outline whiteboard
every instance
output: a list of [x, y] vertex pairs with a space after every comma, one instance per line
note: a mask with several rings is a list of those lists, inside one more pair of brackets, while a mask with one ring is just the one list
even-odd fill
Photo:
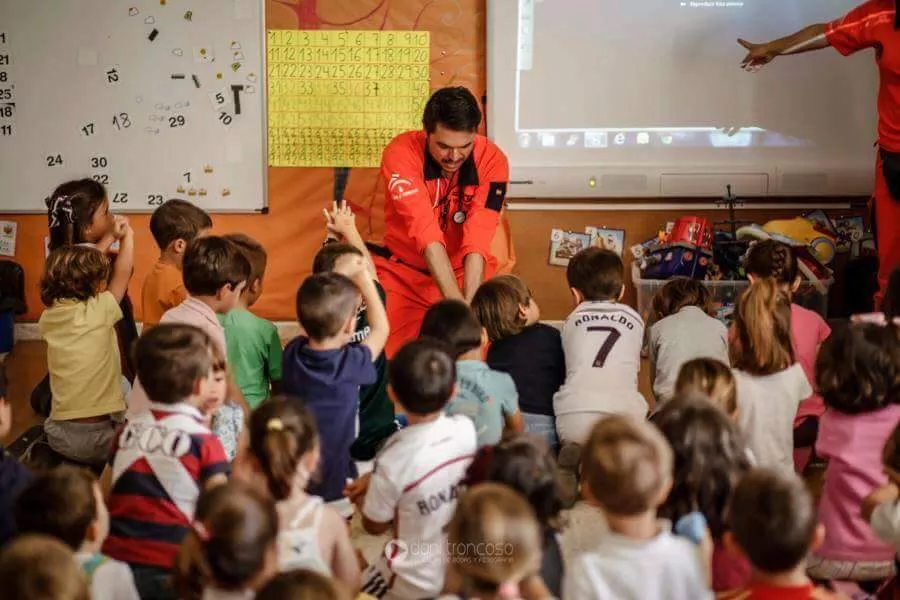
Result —
[[744, 72], [739, 66], [747, 51], [735, 41], [740, 37], [756, 43], [785, 36], [810, 24], [839, 19], [862, 0], [655, 0], [599, 2], [595, 0], [498, 0], [487, 3], [488, 133], [508, 153], [511, 169], [510, 197], [603, 198], [666, 197], [722, 197], [728, 185], [740, 196], [843, 196], [871, 194], [875, 169], [873, 143], [876, 139], [878, 77], [874, 49], [844, 57], [831, 48], [796, 56], [781, 56], [755, 74]]
[[112, 210], [119, 212], [149, 212], [169, 198], [184, 198], [211, 212], [258, 212], [266, 207], [266, 168], [264, 34], [263, 0], [128, 0], [0, 0], [0, 212], [44, 212], [45, 199], [61, 181], [90, 176], [106, 185]]

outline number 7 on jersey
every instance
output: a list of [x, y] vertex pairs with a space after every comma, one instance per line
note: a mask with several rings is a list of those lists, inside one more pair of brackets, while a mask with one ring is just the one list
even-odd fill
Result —
[[606, 361], [616, 342], [620, 339], [622, 334], [616, 328], [600, 326], [587, 327], [587, 332], [596, 332], [609, 334], [599, 349], [592, 366], [596, 368], [600, 368], [604, 367]]

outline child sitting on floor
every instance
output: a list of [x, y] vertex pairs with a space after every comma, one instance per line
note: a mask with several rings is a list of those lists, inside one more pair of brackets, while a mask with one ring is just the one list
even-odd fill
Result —
[[228, 361], [234, 375], [235, 382], [240, 389], [250, 409], [255, 409], [271, 394], [276, 395], [280, 387], [283, 352], [276, 325], [254, 314], [249, 310], [261, 295], [267, 260], [265, 248], [255, 240], [243, 234], [228, 234], [223, 237], [233, 243], [247, 259], [251, 268], [247, 284], [242, 290], [236, 307], [226, 313], [218, 313], [218, 318], [224, 329], [226, 338]]
[[699, 358], [687, 362], [682, 365], [675, 383], [675, 396], [701, 395], [706, 397], [716, 406], [727, 414], [731, 419], [736, 420], [738, 415], [738, 407], [736, 383], [732, 370], [724, 363], [711, 358]]
[[738, 423], [759, 466], [780, 469], [787, 473], [794, 470], [793, 453], [793, 425], [798, 405], [812, 394], [812, 390], [801, 365], [796, 362], [791, 339], [791, 312], [790, 297], [773, 279], [762, 279], [752, 284], [739, 298], [730, 350], [731, 360], [737, 385]]
[[199, 500], [194, 520], [175, 561], [174, 582], [182, 600], [226, 600], [249, 599], [277, 572], [277, 546], [278, 518], [273, 501], [266, 495], [236, 482], [230, 482], [203, 493]]
[[109, 448], [125, 405], [119, 347], [115, 326], [122, 317], [120, 303], [125, 295], [132, 271], [134, 251], [134, 233], [125, 221], [115, 231], [121, 241], [120, 252], [108, 284], [109, 260], [99, 249], [86, 246], [64, 246], [52, 252], [46, 261], [41, 283], [41, 298], [46, 307], [39, 320], [41, 335], [47, 346], [47, 359], [52, 400], [52, 408], [44, 426], [49, 446], [65, 458], [101, 470], [109, 455]]
[[[476, 434], [471, 420], [463, 416], [446, 416], [444, 410], [452, 395], [456, 376], [451, 350], [437, 340], [421, 339], [408, 343], [395, 354], [389, 364], [389, 391], [397, 410], [408, 416], [409, 426], [394, 434], [377, 455], [373, 471], [347, 486], [346, 495], [360, 509], [364, 531], [374, 535], [385, 533], [394, 524], [394, 541], [390, 542], [377, 562], [364, 572], [362, 591], [373, 596], [407, 600], [436, 597], [443, 588], [446, 550], [445, 527], [455, 511], [459, 487], [476, 449]], [[413, 547], [420, 548], [419, 552], [406, 552], [401, 560], [395, 560], [395, 552]]]
[[471, 419], [476, 428], [479, 447], [498, 443], [504, 432], [515, 433], [523, 431], [524, 425], [518, 405], [518, 396], [515, 384], [508, 374], [492, 370], [482, 359], [486, 336], [471, 309], [464, 302], [457, 300], [444, 300], [433, 305], [426, 313], [420, 329], [420, 336], [436, 339], [454, 348], [456, 361], [456, 393], [446, 408], [449, 415], [464, 415]]
[[312, 569], [329, 576], [334, 576], [354, 591], [359, 589], [360, 570], [344, 519], [334, 509], [323, 505], [322, 498], [310, 495], [305, 491], [319, 463], [321, 451], [315, 419], [298, 398], [276, 397], [262, 404], [251, 416], [249, 430], [249, 451], [242, 458], [249, 470], [250, 480], [262, 479], [263, 486], [276, 502], [280, 521], [278, 540], [279, 550], [279, 570], [286, 571], [301, 568]]
[[[745, 263], [745, 269], [751, 282], [764, 278], [772, 279], [791, 298], [797, 291], [801, 281], [796, 253], [785, 243], [774, 240], [765, 240], [753, 244], [748, 251]], [[814, 386], [816, 357], [820, 346], [830, 335], [831, 329], [819, 314], [792, 302], [790, 306], [791, 343], [796, 360], [802, 368], [810, 385]], [[793, 448], [809, 448], [814, 446], [818, 431], [819, 420], [825, 409], [821, 396], [811, 387], [812, 394], [802, 400], [794, 417]], [[807, 457], [796, 465], [802, 469]]]
[[672, 484], [673, 455], [668, 443], [654, 426], [626, 415], [611, 415], [596, 423], [584, 450], [582, 487], [585, 499], [605, 516], [609, 529], [592, 551], [578, 556], [568, 569], [563, 589], [565, 599], [578, 600], [592, 599], [643, 600], [651, 599], [684, 600], [711, 599], [703, 558], [692, 543], [671, 533], [671, 522], [657, 519], [657, 508], [664, 502]]
[[[374, 363], [383, 350], [389, 331], [386, 314], [371, 276], [361, 258], [355, 257], [343, 267], [346, 276], [335, 273], [312, 275], [304, 281], [297, 292], [296, 305], [298, 320], [305, 333], [292, 341], [285, 347], [283, 362], [283, 393], [303, 399], [316, 421], [324, 452], [319, 474], [308, 490], [311, 494], [323, 497], [326, 502], [341, 502], [341, 513], [348, 517], [352, 512], [343, 500], [343, 491], [348, 481], [357, 475], [356, 466], [350, 455], [350, 447], [356, 437], [358, 418], [360, 386], [375, 383], [377, 376]], [[351, 343], [361, 300], [367, 304], [372, 333], [360, 344]]]
[[719, 596], [720, 600], [837, 600], [844, 598], [817, 586], [806, 576], [806, 555], [820, 543], [823, 533], [821, 527], [817, 527], [815, 510], [812, 498], [805, 484], [793, 471], [758, 469], [745, 475], [735, 489], [729, 512], [729, 530], [725, 535], [726, 545], [747, 558], [752, 566], [751, 580], [747, 586]]
[[82, 570], [73, 559], [73, 555], [70, 549], [57, 539], [41, 535], [24, 535], [5, 546], [0, 554], [0, 579], [3, 583], [3, 600], [92, 600], [88, 585]]
[[39, 476], [18, 496], [14, 511], [18, 531], [22, 534], [44, 534], [58, 539], [70, 547], [75, 553], [74, 558], [83, 569], [95, 599], [108, 598], [118, 600], [139, 600], [131, 570], [128, 565], [110, 558], [100, 553], [101, 547], [109, 531], [109, 516], [98, 481], [88, 470], [67, 466], [62, 466]]
[[884, 447], [900, 417], [900, 404], [896, 404], [900, 383], [900, 340], [897, 327], [863, 324], [839, 329], [823, 344], [816, 367], [818, 387], [828, 409], [821, 418], [816, 453], [828, 461], [819, 509], [819, 520], [826, 527], [822, 545], [812, 553], [808, 562], [808, 575], [819, 580], [875, 581], [885, 579], [894, 573], [894, 549], [877, 538], [860, 512], [860, 507], [869, 492], [887, 483], [881, 460]]
[[515, 384], [526, 431], [543, 436], [555, 454], [559, 445], [553, 409], [553, 397], [565, 380], [565, 364], [560, 333], [556, 328], [539, 322], [540, 310], [532, 295], [522, 280], [513, 275], [499, 275], [479, 286], [472, 300], [472, 309], [486, 332], [491, 344], [488, 349], [486, 362], [491, 369], [510, 374]]
[[191, 525], [201, 489], [225, 483], [229, 464], [220, 440], [206, 427], [210, 416], [224, 400], [227, 387], [224, 356], [219, 346], [205, 332], [194, 326], [179, 324], [160, 324], [141, 336], [136, 347], [138, 373], [151, 403], [148, 410], [131, 416], [113, 446], [111, 463], [104, 476], [111, 519], [110, 532], [103, 549], [107, 555], [130, 564], [141, 598], [176, 598], [170, 583], [170, 571], [179, 546]]
[[[15, 525], [12, 513], [13, 502], [22, 489], [32, 481], [33, 477], [32, 473], [13, 456], [0, 445], [0, 549], [15, 536]], [[7, 387], [8, 383], [4, 364], [0, 362], [0, 440], [5, 439], [10, 433], [13, 418], [11, 404], [7, 397]]]
[[151, 233], [160, 251], [160, 256], [152, 270], [145, 278], [142, 288], [142, 320], [144, 331], [158, 324], [166, 311], [179, 305], [189, 297], [182, 276], [184, 255], [190, 242], [207, 234], [212, 225], [211, 217], [202, 209], [185, 200], [171, 199], [156, 208], [151, 216], [149, 225]]
[[657, 293], [653, 300], [653, 323], [649, 332], [649, 345], [652, 383], [656, 402], [653, 410], [659, 410], [663, 404], [673, 397], [676, 379], [683, 364], [695, 358], [711, 358], [728, 364], [728, 335], [726, 326], [715, 318], [712, 295], [703, 282], [685, 278], [676, 278], [666, 283]]

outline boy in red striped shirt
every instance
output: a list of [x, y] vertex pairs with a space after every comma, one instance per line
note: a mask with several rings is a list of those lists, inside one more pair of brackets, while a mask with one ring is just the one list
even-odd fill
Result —
[[227, 382], [222, 351], [205, 332], [193, 326], [180, 324], [162, 324], [142, 335], [136, 347], [137, 373], [151, 403], [149, 409], [130, 418], [112, 445], [112, 458], [104, 478], [109, 484], [110, 532], [103, 549], [105, 554], [130, 564], [141, 598], [176, 598], [169, 580], [172, 565], [181, 543], [192, 524], [197, 501], [201, 490], [224, 482], [230, 466], [221, 443], [208, 427], [209, 417], [224, 400]]

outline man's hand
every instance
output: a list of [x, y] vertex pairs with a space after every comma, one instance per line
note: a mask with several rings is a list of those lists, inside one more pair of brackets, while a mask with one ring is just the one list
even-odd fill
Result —
[[769, 63], [780, 55], [780, 50], [770, 43], [756, 44], [738, 38], [737, 42], [748, 51], [741, 63], [741, 67], [746, 71], [753, 72], [759, 69]]

